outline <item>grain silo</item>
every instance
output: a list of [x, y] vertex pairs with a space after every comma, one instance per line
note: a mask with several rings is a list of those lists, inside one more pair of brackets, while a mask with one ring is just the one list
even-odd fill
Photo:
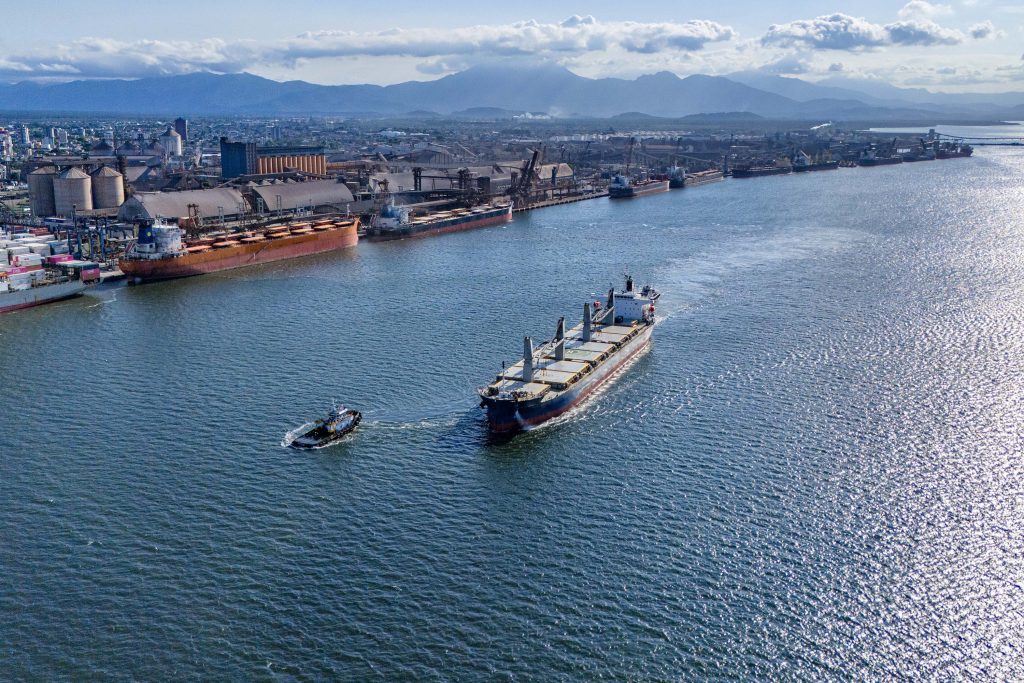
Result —
[[29, 174], [28, 179], [31, 213], [37, 217], [46, 217], [55, 215], [54, 190], [54, 179], [57, 172], [56, 168], [52, 166], [42, 166]]
[[160, 136], [159, 140], [165, 151], [168, 156], [182, 156], [182, 139], [179, 133], [169, 126], [166, 131]]
[[62, 216], [71, 216], [73, 207], [78, 211], [89, 211], [93, 209], [92, 196], [92, 182], [90, 176], [80, 169], [75, 167], [71, 167], [57, 175], [53, 182], [54, 186], [54, 192], [55, 214]]
[[101, 209], [118, 208], [124, 201], [124, 186], [122, 173], [104, 165], [92, 174], [92, 187], [93, 209]]

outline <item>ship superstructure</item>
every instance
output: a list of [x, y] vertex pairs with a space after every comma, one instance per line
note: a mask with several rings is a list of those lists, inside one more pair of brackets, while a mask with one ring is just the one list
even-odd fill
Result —
[[610, 289], [605, 303], [584, 303], [582, 323], [567, 331], [563, 317], [558, 322], [554, 338], [536, 347], [530, 337], [525, 337], [523, 359], [503, 369], [490, 384], [480, 390], [481, 404], [486, 410], [490, 430], [497, 433], [508, 433], [530, 428], [564, 413], [583, 401], [615, 375], [616, 371], [648, 346], [655, 321], [655, 304], [661, 295], [649, 285], [636, 292], [632, 278], [627, 276], [625, 290]]

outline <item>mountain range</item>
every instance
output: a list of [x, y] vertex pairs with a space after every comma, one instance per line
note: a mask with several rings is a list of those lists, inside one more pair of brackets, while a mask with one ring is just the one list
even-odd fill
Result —
[[631, 79], [582, 77], [560, 66], [541, 64], [477, 66], [433, 81], [413, 81], [390, 85], [321, 85], [300, 81], [277, 82], [247, 73], [222, 75], [204, 73], [133, 80], [85, 80], [54, 84], [27, 82], [0, 85], [0, 110], [12, 112], [80, 112], [170, 115], [343, 115], [356, 117], [447, 116], [468, 110], [503, 112], [540, 112], [562, 117], [612, 117], [628, 112], [668, 118], [723, 112], [744, 112], [767, 119], [885, 121], [1024, 120], [1024, 93], [976, 94], [941, 94], [919, 89], [902, 89], [884, 83], [837, 78], [814, 82], [751, 71], [722, 76], [691, 75], [683, 78], [667, 71]]

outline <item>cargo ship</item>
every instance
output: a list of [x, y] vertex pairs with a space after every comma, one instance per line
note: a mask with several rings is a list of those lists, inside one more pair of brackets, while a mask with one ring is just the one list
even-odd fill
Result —
[[655, 304], [661, 295], [649, 285], [636, 292], [631, 278], [627, 276], [624, 291], [610, 290], [605, 305], [598, 302], [584, 304], [583, 323], [566, 332], [564, 318], [558, 321], [554, 338], [535, 348], [530, 337], [524, 339], [523, 359], [503, 369], [489, 385], [479, 390], [482, 407], [486, 409], [489, 428], [493, 433], [512, 433], [533, 427], [564, 413], [582, 402], [615, 376], [616, 371], [648, 346], [655, 323]]
[[129, 247], [119, 262], [119, 267], [131, 282], [137, 283], [185, 277], [353, 247], [358, 243], [359, 218], [344, 218], [277, 226], [257, 231], [224, 234], [186, 241], [180, 227], [157, 221], [140, 226], [137, 240]]
[[49, 257], [55, 260], [50, 260], [43, 266], [34, 267], [24, 266], [0, 266], [0, 314], [33, 307], [71, 298], [79, 295], [89, 287], [100, 281], [100, 272], [98, 263], [73, 260], [69, 257]]
[[903, 157], [898, 155], [880, 155], [877, 150], [872, 147], [862, 151], [858, 160], [858, 165], [868, 167], [884, 165], [898, 164], [903, 163]]
[[632, 180], [621, 174], [615, 176], [608, 187], [609, 197], [615, 199], [630, 198], [669, 191], [670, 179], [654, 179]]
[[512, 204], [490, 205], [439, 212], [421, 217], [414, 217], [408, 208], [388, 204], [374, 217], [366, 234], [367, 239], [371, 241], [384, 241], [415, 237], [423, 237], [483, 227], [507, 222], [512, 219]]
[[834, 160], [822, 160], [814, 161], [805, 153], [801, 151], [796, 156], [793, 161], [792, 168], [793, 172], [808, 172], [830, 170], [834, 170], [839, 168], [839, 162]]
[[937, 159], [944, 159], [970, 157], [973, 153], [973, 146], [966, 144], [943, 143], [936, 152]]
[[684, 187], [687, 188], [720, 181], [724, 179], [724, 173], [720, 170], [706, 170], [698, 172], [685, 174], [684, 179]]
[[778, 165], [763, 165], [759, 166], [737, 166], [732, 171], [732, 178], [748, 178], [765, 176], [789, 174], [792, 170], [791, 166], [786, 165], [782, 166]]
[[685, 186], [685, 177], [686, 175], [685, 168], [674, 166], [669, 169], [669, 189], [683, 189]]

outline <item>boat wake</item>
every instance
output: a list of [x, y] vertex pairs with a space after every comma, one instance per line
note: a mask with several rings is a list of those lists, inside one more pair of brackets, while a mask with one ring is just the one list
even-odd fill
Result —
[[[281, 442], [281, 446], [285, 448], [290, 448], [295, 439], [310, 430], [315, 426], [315, 422], [308, 422], [287, 432]], [[347, 442], [352, 434], [348, 434], [322, 445], [312, 446], [301, 449], [303, 450], [320, 450], [329, 448]]]
[[728, 280], [743, 276], [744, 272], [789, 261], [814, 258], [833, 252], [849, 248], [865, 238], [865, 233], [855, 230], [819, 227], [795, 226], [771, 236], [741, 237], [705, 252], [681, 259], [673, 259], [661, 271], [657, 283], [666, 293], [659, 304], [659, 317], [662, 321], [690, 310], [700, 301], [709, 297], [722, 288]]
[[297, 437], [313, 428], [314, 424], [313, 422], [308, 422], [287, 432], [281, 442], [281, 446], [287, 448], [291, 446], [291, 445]]

